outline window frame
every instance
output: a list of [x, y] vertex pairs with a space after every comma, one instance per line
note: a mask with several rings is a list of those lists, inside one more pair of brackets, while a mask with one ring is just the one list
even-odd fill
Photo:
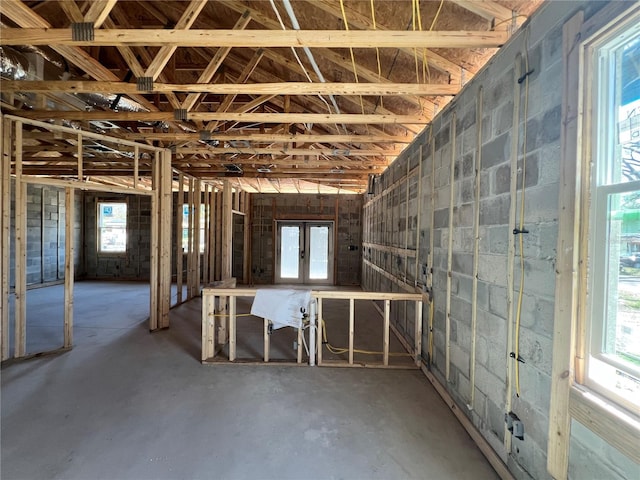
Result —
[[[101, 256], [125, 256], [128, 251], [128, 239], [129, 217], [129, 204], [128, 199], [116, 198], [118, 199], [101, 198], [96, 200], [96, 253]], [[123, 251], [112, 251], [102, 250], [102, 229], [106, 227], [101, 227], [101, 206], [104, 204], [124, 204], [126, 209], [125, 230], [125, 247]]]
[[[585, 44], [582, 72], [584, 78], [594, 77], [591, 82], [587, 82], [581, 93], [584, 97], [584, 110], [586, 117], [583, 126], [583, 138], [590, 138], [591, 142], [585, 150], [582, 161], [586, 169], [583, 190], [589, 200], [585, 205], [584, 218], [588, 227], [587, 234], [582, 236], [581, 241], [587, 243], [587, 257], [585, 304], [580, 321], [586, 333], [578, 346], [584, 360], [584, 370], [576, 379], [578, 383], [590, 389], [636, 416], [640, 416], [640, 405], [605, 385], [605, 371], [619, 372], [636, 378], [640, 378], [640, 369], [616, 358], [615, 354], [607, 352], [605, 346], [607, 324], [610, 320], [608, 313], [610, 302], [617, 298], [617, 294], [612, 297], [610, 287], [612, 271], [618, 274], [618, 258], [612, 258], [609, 243], [611, 199], [616, 195], [640, 190], [640, 181], [613, 180], [611, 159], [618, 159], [615, 137], [616, 133], [618, 103], [612, 100], [617, 84], [616, 65], [614, 54], [625, 42], [622, 37], [631, 38], [640, 34], [640, 26], [634, 22], [640, 20], [640, 14], [636, 13], [623, 21], [611, 25]], [[615, 266], [610, 265], [615, 260]]]
[[[183, 255], [187, 255], [189, 252], [189, 238], [190, 222], [189, 218], [192, 214], [191, 208], [188, 203], [182, 203], [182, 212], [181, 247]], [[206, 249], [207, 235], [206, 236], [207, 226], [206, 220], [207, 216], [207, 209], [205, 204], [201, 202], [200, 207], [200, 217], [199, 215], [200, 227], [198, 230], [200, 236], [199, 239], [199, 254], [203, 255]], [[193, 221], [195, 224], [195, 208], [193, 214]], [[185, 208], [189, 210], [185, 215]], [[187, 236], [185, 240], [185, 233], [187, 233]], [[194, 227], [194, 232], [197, 230]]]

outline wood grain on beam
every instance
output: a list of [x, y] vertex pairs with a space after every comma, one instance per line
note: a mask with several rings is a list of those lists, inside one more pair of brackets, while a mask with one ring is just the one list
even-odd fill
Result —
[[[209, 83], [224, 61], [231, 49], [231, 47], [221, 47], [216, 52], [214, 56], [199, 77], [197, 83]], [[182, 108], [188, 111], [194, 107], [199, 99], [200, 93], [190, 93], [182, 104]], [[248, 11], [245, 11], [233, 27], [234, 30], [243, 30], [247, 26], [251, 19]]]
[[[295, 82], [238, 84], [234, 83], [206, 84], [197, 83], [191, 84], [154, 83], [152, 89], [144, 92], [163, 93], [170, 92], [219, 94], [226, 95], [261, 95], [265, 94], [278, 95], [355, 95], [378, 96], [402, 96], [406, 95], [429, 96], [439, 96], [454, 95], [458, 93], [460, 86], [443, 84], [381, 83], [319, 83]], [[2, 90], [6, 92], [55, 92], [78, 93], [119, 93], [123, 94], [140, 93], [135, 83], [99, 81], [35, 81], [3, 80]]]
[[[221, 141], [244, 140], [249, 142], [272, 143], [346, 143], [350, 144], [373, 143], [395, 143], [408, 144], [414, 139], [407, 136], [377, 135], [347, 135], [315, 134], [293, 134], [245, 133], [241, 132], [217, 133], [211, 133], [209, 139]], [[141, 141], [151, 140], [166, 141], [195, 141], [200, 140], [200, 133], [130, 133], [123, 136], [123, 137], [130, 140]]]
[[[260, 123], [285, 123], [352, 124], [425, 124], [429, 121], [423, 117], [402, 115], [355, 114], [266, 113], [205, 112], [189, 112], [186, 120], [199, 121], [226, 121]], [[42, 119], [62, 119], [84, 121], [171, 121], [175, 120], [173, 112], [139, 112], [117, 111], [51, 111], [34, 110], [22, 112], [25, 117], [37, 120]]]
[[273, 147], [269, 148], [239, 148], [231, 147], [227, 148], [217, 147], [182, 147], [176, 149], [176, 153], [189, 154], [197, 154], [204, 153], [214, 155], [253, 154], [282, 155], [298, 156], [317, 155], [324, 155], [328, 156], [335, 155], [339, 155], [347, 157], [354, 156], [387, 156], [394, 157], [399, 155], [400, 151], [380, 150], [362, 150], [358, 149], [348, 150], [320, 148], [314, 149], [306, 148], [277, 148]]
[[[177, 44], [171, 45], [163, 44], [145, 73], [145, 77], [152, 77], [156, 80], [180, 44]], [[189, 4], [176, 25], [175, 31], [182, 31], [187, 30], [192, 26], [200, 12], [207, 3], [207, 0], [192, 0]]]
[[497, 20], [498, 22], [502, 21], [506, 21], [512, 18], [512, 11], [493, 1], [485, 0], [481, 1], [473, 0], [449, 0], [472, 12], [490, 21]]
[[[84, 16], [84, 22], [89, 22], [94, 23], [94, 28], [100, 28], [117, 2], [119, 0], [94, 0], [91, 4], [90, 8]], [[59, 2], [62, 3], [67, 3], [65, 2]]]
[[508, 32], [500, 31], [374, 31], [310, 30], [288, 30], [284, 31], [264, 30], [190, 30], [166, 29], [103, 29], [94, 31], [94, 40], [72, 40], [72, 29], [59, 29], [58, 28], [6, 28], [0, 44], [5, 45], [98, 46], [118, 46], [123, 45], [193, 47], [236, 47], [259, 48], [289, 47], [336, 48], [411, 48], [418, 47], [445, 48], [496, 48], [502, 46], [508, 39]]

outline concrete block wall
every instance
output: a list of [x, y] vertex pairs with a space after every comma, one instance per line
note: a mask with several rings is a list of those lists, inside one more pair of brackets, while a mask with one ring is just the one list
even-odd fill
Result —
[[[90, 279], [107, 279], [150, 280], [151, 239], [151, 197], [139, 195], [107, 194], [87, 192], [84, 197], [83, 231], [84, 235], [84, 277]], [[98, 253], [97, 206], [98, 201], [122, 201], [127, 202], [127, 253]]]
[[[66, 210], [64, 189], [48, 186], [27, 184], [27, 229], [26, 233], [27, 243], [27, 285], [34, 285], [60, 281], [64, 279], [65, 251], [66, 240], [65, 235], [65, 220]], [[13, 181], [12, 188], [10, 243], [11, 247], [10, 258], [10, 286], [15, 287], [15, 185]], [[75, 211], [76, 215], [74, 228], [76, 245], [81, 245], [81, 191], [75, 197], [76, 207]], [[76, 249], [75, 254], [76, 275], [80, 274], [81, 259], [82, 249]]]
[[[512, 38], [377, 180], [373, 194], [364, 196], [363, 219], [363, 286], [366, 290], [397, 291], [427, 288], [432, 283], [434, 303], [433, 353], [428, 356], [428, 308], [424, 316], [423, 358], [430, 363], [431, 370], [518, 479], [549, 478], [546, 467], [551, 379], [560, 158], [562, 70], [562, 24], [581, 8], [588, 19], [607, 2], [549, 2], [529, 20], [528, 26]], [[583, 427], [573, 428], [569, 478], [637, 478], [638, 467], [630, 461], [618, 461], [622, 455]], [[526, 194], [523, 226], [530, 232], [522, 237], [524, 276], [519, 353], [525, 363], [519, 363], [521, 395], [515, 395], [515, 378], [508, 375], [515, 362], [509, 355], [515, 350], [513, 328], [521, 276], [519, 238], [511, 233], [519, 224], [523, 173]], [[525, 439], [506, 438], [504, 414], [511, 410], [525, 423]], [[525, 46], [532, 73], [529, 78], [528, 111], [524, 118], [524, 83], [519, 85], [515, 76], [517, 61], [523, 72]], [[393, 315], [394, 324], [412, 342], [412, 316], [397, 308]], [[511, 168], [517, 169], [517, 189], [511, 193]], [[475, 255], [475, 217], [479, 218], [477, 256]], [[510, 256], [513, 262], [513, 289], [509, 292]], [[514, 101], [522, 106], [514, 128]], [[512, 142], [517, 143], [518, 159], [511, 161]], [[473, 293], [475, 261], [478, 269], [476, 297]], [[526, 127], [526, 170], [522, 154]], [[479, 197], [476, 203], [476, 170], [479, 177]], [[475, 333], [470, 320], [475, 312], [477, 320]], [[598, 464], [597, 473], [584, 464]], [[482, 94], [482, 116], [477, 106]]]
[[[337, 232], [337, 243], [334, 247], [334, 253], [337, 257], [337, 267], [334, 278], [337, 285], [360, 285], [361, 279], [360, 274], [362, 230], [361, 223], [362, 196], [356, 195], [279, 194], [278, 194], [253, 194], [251, 198], [251, 236], [252, 240], [251, 271], [254, 283], [259, 284], [273, 283], [275, 254], [275, 220], [292, 220], [296, 221], [331, 220], [335, 222], [334, 227]], [[349, 249], [350, 245], [356, 249]]]

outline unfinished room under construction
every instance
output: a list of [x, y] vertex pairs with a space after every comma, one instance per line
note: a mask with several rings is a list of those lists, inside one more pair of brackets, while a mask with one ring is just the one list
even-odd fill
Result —
[[640, 2], [511, 0], [4, 0], [0, 1], [0, 231], [1, 475], [3, 479], [507, 479], [640, 480]]

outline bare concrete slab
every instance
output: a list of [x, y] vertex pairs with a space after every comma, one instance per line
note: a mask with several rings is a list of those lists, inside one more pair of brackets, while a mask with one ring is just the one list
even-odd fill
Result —
[[[89, 315], [88, 335], [77, 335], [78, 345], [70, 352], [9, 365], [2, 369], [1, 454], [3, 479], [153, 479], [201, 478], [258, 479], [457, 479], [461, 478], [496, 479], [495, 472], [421, 373], [416, 371], [233, 365], [204, 366], [200, 364], [199, 299], [172, 310], [171, 329], [149, 335], [146, 322], [131, 305], [119, 307], [115, 296], [112, 309], [104, 312], [103, 321]], [[76, 318], [77, 328], [82, 329], [83, 318]]]

